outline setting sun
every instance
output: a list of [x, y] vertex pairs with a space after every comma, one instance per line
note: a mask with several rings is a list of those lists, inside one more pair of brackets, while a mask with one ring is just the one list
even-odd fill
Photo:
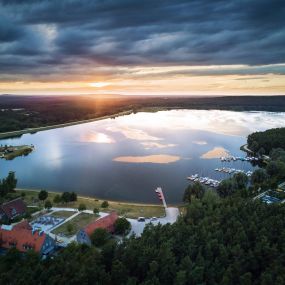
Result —
[[97, 88], [107, 87], [105, 86], [111, 85], [109, 83], [105, 82], [91, 82], [93, 83], [89, 83], [89, 86]]

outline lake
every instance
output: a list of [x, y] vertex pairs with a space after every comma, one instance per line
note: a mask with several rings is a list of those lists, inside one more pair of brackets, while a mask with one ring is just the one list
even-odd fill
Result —
[[0, 159], [0, 176], [5, 177], [10, 170], [15, 171], [18, 179], [18, 187], [27, 188], [44, 189], [54, 191], [74, 191], [78, 193], [103, 199], [159, 203], [154, 191], [157, 186], [162, 186], [168, 203], [180, 203], [185, 189], [188, 184], [186, 177], [195, 173], [217, 179], [227, 178], [229, 174], [224, 174], [214, 171], [215, 167], [227, 166], [251, 171], [254, 167], [248, 162], [237, 161], [225, 164], [220, 161], [219, 157], [227, 153], [238, 156], [246, 156], [239, 147], [246, 143], [246, 136], [255, 131], [284, 126], [285, 120], [285, 113], [255, 112], [239, 112], [212, 110], [172, 110], [153, 113], [143, 112], [115, 118], [39, 132], [34, 134], [25, 134], [19, 138], [5, 139], [1, 140], [0, 144], [11, 144], [15, 145], [30, 144], [35, 145], [35, 151], [26, 157], [19, 157], [10, 161]]

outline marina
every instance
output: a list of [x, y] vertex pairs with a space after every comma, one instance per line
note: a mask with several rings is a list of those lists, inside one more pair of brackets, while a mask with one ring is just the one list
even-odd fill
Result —
[[195, 182], [200, 182], [201, 184], [205, 184], [205, 185], [210, 187], [217, 188], [219, 186], [220, 182], [221, 181], [213, 179], [206, 177], [201, 177], [197, 174], [193, 174], [195, 175], [192, 175], [186, 178], [189, 180]]
[[230, 156], [224, 156], [220, 157], [220, 160], [223, 162], [240, 161], [244, 161], [253, 162], [253, 161], [257, 162], [262, 160], [262, 158], [258, 157], [251, 156], [243, 157], [238, 156], [234, 156], [228, 155]]
[[231, 168], [221, 167], [223, 168], [215, 168], [215, 171], [231, 174], [242, 173], [246, 174], [248, 177], [252, 177], [251, 176], [253, 172], [254, 171], [249, 170], [247, 171], [239, 169]]
[[[201, 176], [197, 173], [187, 177], [187, 180], [189, 180], [193, 182], [199, 182], [209, 187], [216, 188], [217, 188], [223, 179], [220, 180], [202, 176]], [[218, 159], [223, 163], [224, 162], [233, 162], [237, 161], [253, 163], [251, 162], [257, 162], [261, 160], [261, 158], [257, 157], [248, 157], [250, 156], [245, 157], [230, 155], [230, 154], [227, 156], [223, 156]], [[251, 177], [253, 173], [253, 171], [252, 170], [240, 169], [221, 166], [223, 167], [218, 167], [213, 170], [217, 172], [224, 174], [229, 174], [229, 175], [241, 173], [245, 174], [247, 177]]]

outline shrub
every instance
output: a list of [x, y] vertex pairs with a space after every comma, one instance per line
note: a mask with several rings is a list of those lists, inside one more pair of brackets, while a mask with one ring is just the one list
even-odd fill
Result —
[[106, 243], [110, 236], [110, 234], [105, 229], [101, 228], [97, 228], [91, 235], [91, 241], [93, 245], [98, 246], [102, 246]]
[[75, 192], [71, 192], [70, 197], [70, 201], [77, 201], [77, 194]]
[[38, 195], [39, 200], [43, 201], [47, 199], [48, 195], [48, 192], [45, 190], [41, 190]]
[[61, 196], [57, 194], [54, 198], [53, 201], [53, 202], [57, 204], [61, 203], [62, 199], [61, 201]]
[[109, 206], [109, 205], [108, 201], [103, 201], [101, 205], [102, 208], [108, 208]]
[[47, 200], [44, 205], [45, 208], [49, 210], [50, 209], [52, 208], [52, 204], [50, 200]]
[[115, 231], [115, 233], [121, 235], [125, 235], [129, 233], [131, 228], [131, 225], [129, 221], [125, 218], [118, 218], [115, 223], [114, 225]]
[[67, 228], [68, 233], [71, 233], [72, 232], [74, 228], [72, 224], [70, 223], [68, 223]]
[[86, 205], [82, 203], [83, 204], [79, 204], [78, 210], [81, 211], [87, 210], [86, 209]]

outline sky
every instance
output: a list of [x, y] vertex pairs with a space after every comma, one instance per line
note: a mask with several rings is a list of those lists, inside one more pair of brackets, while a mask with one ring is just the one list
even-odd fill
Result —
[[155, 95], [280, 95], [285, 93], [285, 0], [187, 0], [120, 0], [0, 0], [0, 94], [110, 94]]

